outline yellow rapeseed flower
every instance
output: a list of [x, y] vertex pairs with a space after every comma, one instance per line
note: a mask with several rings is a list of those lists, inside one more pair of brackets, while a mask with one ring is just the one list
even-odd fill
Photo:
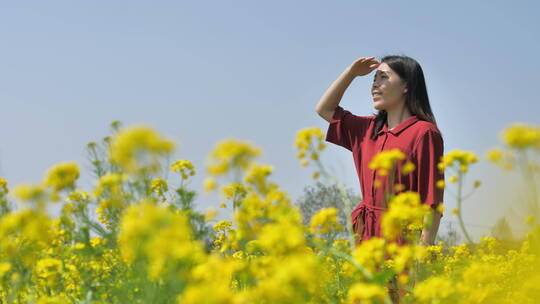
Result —
[[137, 173], [142, 170], [146, 170], [150, 172], [156, 172], [159, 168], [159, 157], [164, 156], [174, 151], [176, 145], [171, 141], [162, 137], [159, 133], [149, 126], [139, 126], [135, 125], [121, 130], [114, 137], [111, 142], [110, 157], [111, 161], [117, 164], [126, 171], [132, 173]]
[[265, 165], [253, 164], [249, 170], [246, 174], [244, 181], [249, 185], [253, 186], [262, 193], [268, 192], [271, 188], [271, 184], [268, 183], [267, 178], [273, 171], [273, 167], [269, 165]]
[[183, 213], [176, 213], [166, 207], [157, 206], [151, 201], [144, 200], [138, 203], [130, 205], [123, 214], [119, 224], [118, 245], [122, 257], [125, 262], [130, 264], [140, 257], [148, 261], [148, 274], [151, 279], [158, 279], [165, 271], [175, 273], [180, 270], [174, 267], [182, 262], [187, 263], [197, 263], [201, 261], [204, 255], [202, 244], [194, 239], [187, 216]]
[[187, 160], [177, 160], [176, 162], [171, 165], [171, 171], [176, 172], [181, 174], [182, 179], [186, 179], [190, 176], [196, 175], [195, 174], [195, 170], [193, 165], [191, 161]]
[[96, 198], [101, 196], [103, 194], [108, 191], [113, 195], [117, 195], [121, 193], [122, 189], [122, 184], [129, 179], [128, 175], [121, 173], [109, 173], [99, 178], [98, 184], [95, 188], [93, 193]]
[[36, 266], [36, 270], [40, 273], [40, 276], [45, 277], [46, 277], [48, 272], [51, 271], [55, 271], [61, 267], [61, 261], [57, 259], [51, 258], [46, 258], [39, 261], [38, 262]]
[[85, 191], [81, 190], [77, 190], [70, 192], [68, 196], [68, 200], [72, 202], [82, 202], [90, 197], [89, 193]]
[[490, 161], [494, 163], [496, 163], [500, 161], [503, 157], [503, 150], [500, 148], [496, 147], [488, 150], [486, 154], [486, 158]]
[[536, 126], [528, 125], [519, 122], [512, 124], [504, 130], [500, 135], [506, 144], [507, 146], [518, 149], [525, 149], [531, 147], [536, 148], [536, 149], [540, 148], [540, 128]]
[[168, 185], [167, 181], [161, 178], [156, 178], [152, 180], [150, 185], [151, 191], [161, 196], [163, 196], [166, 191], [167, 193], [168, 189]]
[[12, 269], [12, 265], [10, 263], [4, 262], [0, 262], [0, 279], [3, 279], [6, 274]]
[[208, 222], [214, 220], [217, 214], [217, 212], [215, 208], [210, 208], [205, 212], [204, 217], [205, 221]]
[[239, 183], [233, 183], [229, 185], [227, 185], [222, 187], [222, 193], [225, 197], [227, 199], [231, 199], [235, 197], [236, 196], [240, 198], [244, 197], [247, 193], [247, 191], [243, 185]]
[[2, 178], [0, 178], [0, 190], [3, 190], [4, 193], [8, 193], [8, 188], [7, 186], [8, 184], [6, 180]]
[[444, 188], [445, 186], [445, 181], [443, 180], [438, 180], [436, 184], [437, 187], [440, 188]]
[[349, 288], [348, 297], [348, 303], [354, 304], [367, 303], [382, 303], [387, 296], [387, 290], [382, 286], [377, 284], [369, 283], [355, 283]]
[[[369, 164], [369, 168], [372, 170], [378, 170], [378, 174], [382, 176], [388, 175], [388, 171], [392, 169], [395, 165], [397, 161], [405, 159], [405, 154], [398, 149], [399, 148], [395, 148], [390, 150], [385, 150], [378, 153], [372, 158]], [[410, 170], [410, 166], [409, 164], [407, 169]]]
[[329, 232], [333, 230], [338, 231], [342, 230], [342, 226], [338, 221], [338, 210], [333, 207], [328, 208], [323, 208], [313, 215], [310, 221], [310, 232], [315, 234], [324, 234]]
[[508, 150], [504, 150], [498, 147], [496, 147], [489, 149], [486, 153], [486, 158], [492, 163], [497, 165], [506, 170], [508, 170], [512, 169], [514, 165], [513, 165], [515, 158], [514, 154], [513, 152]]
[[327, 144], [323, 142], [324, 140], [324, 136], [321, 128], [316, 127], [314, 128], [304, 128], [298, 131], [296, 135], [295, 144], [294, 144], [298, 151], [297, 156], [301, 162], [301, 166], [306, 166], [309, 164], [309, 160], [305, 158], [309, 154], [309, 158], [312, 160], [319, 160], [319, 153], [327, 147]]
[[422, 228], [424, 216], [429, 212], [429, 206], [422, 204], [421, 205], [420, 196], [417, 192], [410, 191], [406, 191], [398, 194], [390, 201], [388, 210], [383, 214], [381, 223], [384, 236], [389, 239], [396, 239], [400, 234], [404, 233], [406, 228]]
[[422, 303], [446, 303], [445, 300], [451, 295], [455, 288], [454, 284], [450, 279], [441, 277], [437, 277], [433, 276], [417, 284], [414, 288], [414, 296]]
[[90, 239], [90, 245], [94, 248], [95, 248], [102, 245], [106, 244], [107, 240], [100, 237], [95, 237]]
[[206, 192], [210, 192], [216, 189], [217, 185], [217, 183], [215, 179], [211, 177], [208, 177], [204, 180], [203, 185], [203, 190]]
[[227, 139], [219, 142], [215, 147], [207, 159], [207, 173], [216, 176], [227, 174], [232, 169], [245, 170], [249, 168], [253, 160], [262, 153], [261, 149], [250, 144], [250, 143], [233, 139]]
[[55, 191], [59, 191], [65, 189], [70, 189], [75, 188], [75, 181], [80, 177], [79, 169], [78, 165], [74, 162], [63, 162], [56, 165], [49, 169], [46, 174], [44, 180], [44, 185], [48, 186], [53, 187]]
[[43, 185], [39, 184], [25, 184], [21, 185], [17, 185], [13, 190], [13, 195], [20, 200], [23, 201], [37, 200], [45, 198], [46, 194], [46, 191]]
[[372, 273], [376, 271], [380, 266], [383, 261], [385, 256], [387, 252], [387, 244], [385, 239], [374, 237], [369, 239], [361, 242], [359, 246], [356, 247], [353, 253], [353, 259], [365, 268]]
[[213, 230], [217, 232], [220, 231], [229, 231], [233, 224], [229, 221], [228, 221], [225, 220], [217, 222], [213, 227]]
[[437, 208], [436, 208], [439, 213], [443, 214], [445, 209], [445, 205], [443, 203], [439, 203], [441, 204], [438, 204]]
[[399, 191], [403, 191], [405, 189], [405, 185], [400, 183], [395, 185], [395, 190], [399, 192]]
[[403, 165], [402, 170], [402, 174], [405, 175], [415, 170], [416, 166], [412, 162], [408, 161]]
[[459, 150], [455, 149], [443, 156], [441, 160], [438, 164], [438, 169], [443, 172], [446, 167], [451, 167], [455, 164], [459, 165], [458, 166], [460, 171], [466, 172], [470, 164], [478, 162], [478, 157], [472, 152]]
[[298, 225], [289, 220], [283, 220], [279, 222], [263, 225], [259, 237], [259, 246], [272, 255], [280, 255], [289, 254], [293, 252], [299, 252], [305, 247], [305, 237], [300, 225]]

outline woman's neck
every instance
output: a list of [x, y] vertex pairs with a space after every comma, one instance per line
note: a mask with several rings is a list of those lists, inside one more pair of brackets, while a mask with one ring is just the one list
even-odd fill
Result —
[[393, 129], [396, 126], [403, 121], [407, 119], [412, 116], [412, 115], [409, 110], [405, 107], [404, 108], [397, 111], [387, 111], [387, 125], [389, 130]]

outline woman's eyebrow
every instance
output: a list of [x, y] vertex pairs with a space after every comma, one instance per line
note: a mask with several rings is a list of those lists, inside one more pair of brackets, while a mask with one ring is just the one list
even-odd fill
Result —
[[377, 74], [383, 74], [388, 75], [387, 72], [380, 70], [379, 70], [375, 73], [374, 77], [376, 77]]

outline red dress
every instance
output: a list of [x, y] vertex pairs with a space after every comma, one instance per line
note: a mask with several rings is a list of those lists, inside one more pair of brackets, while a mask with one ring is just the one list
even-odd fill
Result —
[[[439, 171], [437, 164], [444, 153], [444, 147], [442, 135], [435, 124], [421, 120], [415, 115], [408, 118], [389, 131], [387, 124], [383, 125], [376, 140], [371, 140], [371, 135], [374, 128], [375, 116], [358, 116], [338, 106], [329, 125], [326, 136], [326, 141], [346, 148], [352, 152], [353, 157], [360, 184], [363, 199], [354, 209], [351, 214], [354, 232], [360, 234], [363, 241], [375, 236], [382, 237], [380, 224], [382, 212], [388, 208], [383, 196], [388, 185], [388, 177], [376, 176], [376, 170], [369, 169], [369, 163], [374, 155], [384, 150], [398, 148], [405, 154], [406, 158], [397, 162], [394, 180], [394, 185], [399, 183], [404, 185], [403, 192], [408, 190], [418, 192], [423, 203], [435, 207], [443, 201], [444, 188], [438, 188], [435, 183], [439, 180], [444, 180], [444, 172]], [[409, 159], [417, 168], [406, 175], [401, 174], [402, 167]], [[365, 224], [363, 231], [357, 231], [358, 218], [363, 218]], [[374, 182], [376, 178], [380, 180], [381, 186], [375, 187]], [[404, 239], [399, 238], [397, 243], [403, 243]]]

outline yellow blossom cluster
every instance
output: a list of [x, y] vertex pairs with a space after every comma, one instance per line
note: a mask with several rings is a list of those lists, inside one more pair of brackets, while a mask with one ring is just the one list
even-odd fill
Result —
[[340, 231], [343, 229], [342, 225], [338, 221], [338, 210], [333, 207], [328, 208], [323, 208], [313, 215], [310, 221], [310, 232], [316, 234], [324, 234], [329, 232], [333, 230]]
[[52, 240], [52, 222], [44, 212], [30, 209], [25, 209], [20, 211], [6, 214], [0, 220], [0, 257], [4, 257], [10, 260], [20, 260], [22, 264], [27, 266], [33, 263], [33, 259], [40, 254], [41, 250], [46, 249]]
[[232, 231], [231, 226], [232, 228], [233, 223], [229, 221], [218, 221], [213, 227], [213, 229], [216, 233], [213, 243], [214, 248], [217, 250], [225, 249], [224, 244], [227, 238], [227, 233], [231, 232]]
[[420, 196], [417, 192], [409, 191], [398, 193], [389, 203], [389, 207], [382, 217], [382, 230], [385, 237], [389, 239], [395, 239], [402, 234], [406, 234], [411, 230], [418, 230], [423, 228], [423, 222], [424, 216], [428, 214], [429, 210], [429, 206], [421, 203]]
[[191, 161], [187, 160], [177, 160], [172, 164], [170, 168], [172, 172], [176, 172], [181, 174], [182, 179], [186, 179], [190, 176], [196, 175], [195, 174], [195, 170], [193, 165]]
[[164, 138], [156, 131], [152, 128], [147, 126], [133, 126], [120, 130], [112, 139], [110, 150], [110, 158], [112, 162], [118, 165], [127, 172], [134, 173], [148, 172], [150, 173], [157, 172], [160, 167], [160, 157], [165, 156], [173, 152], [175, 148], [175, 144], [171, 140]]
[[273, 167], [269, 165], [265, 165], [253, 164], [248, 170], [244, 179], [245, 182], [248, 186], [248, 188], [252, 187], [261, 193], [266, 193], [272, 189], [275, 188], [275, 184], [267, 182], [267, 177], [273, 172]]
[[232, 169], [245, 170], [249, 168], [253, 160], [260, 155], [262, 152], [260, 148], [254, 146], [247, 142], [240, 141], [233, 139], [227, 139], [219, 142], [213, 150], [207, 159], [207, 172], [212, 175], [217, 176], [227, 174]]
[[4, 194], [9, 192], [7, 191], [9, 191], [7, 186], [8, 184], [8, 183], [5, 179], [1, 178], [0, 179], [0, 189]]
[[48, 195], [46, 188], [41, 184], [21, 184], [16, 186], [13, 190], [13, 195], [20, 200], [23, 201], [41, 200], [45, 199]]
[[369, 283], [354, 283], [350, 288], [348, 294], [348, 299], [349, 303], [382, 303], [388, 294], [387, 290], [382, 286], [377, 284]]
[[82, 202], [88, 199], [90, 196], [88, 192], [81, 190], [77, 190], [70, 192], [68, 196], [68, 200], [72, 202]]
[[507, 146], [512, 148], [519, 149], [523, 149], [532, 148], [536, 149], [540, 151], [540, 127], [538, 126], [529, 125], [522, 123], [513, 123], [504, 130], [502, 132], [500, 135]]
[[514, 167], [515, 157], [513, 152], [496, 147], [489, 149], [486, 153], [486, 158], [491, 162], [497, 165], [506, 170], [510, 170]]
[[168, 184], [166, 180], [161, 178], [156, 178], [151, 181], [150, 188], [152, 192], [162, 196], [168, 191]]
[[218, 185], [216, 179], [212, 177], [207, 177], [203, 182], [203, 190], [206, 192], [210, 192], [216, 189]]
[[63, 162], [65, 163], [60, 163], [50, 168], [46, 174], [44, 181], [44, 185], [48, 186], [53, 187], [55, 191], [58, 191], [66, 189], [70, 189], [75, 188], [75, 181], [80, 177], [79, 169], [78, 165], [74, 162]]
[[540, 127], [533, 125], [529, 125], [522, 123], [513, 123], [501, 132], [500, 136], [505, 144], [505, 148], [496, 147], [489, 149], [486, 153], [486, 158], [491, 162], [508, 171], [512, 170], [518, 162], [522, 162], [522, 166], [526, 168], [527, 171], [536, 172], [540, 172], [540, 166], [533, 161], [529, 161], [529, 157], [527, 155], [527, 151], [531, 150], [536, 152], [540, 152]]
[[[371, 160], [368, 166], [370, 170], [378, 170], [376, 174], [383, 176], [387, 176], [389, 172], [388, 171], [395, 167], [396, 163], [400, 160], [405, 159], [405, 154], [397, 148], [388, 150], [382, 151], [376, 154]], [[407, 165], [408, 166], [407, 170], [414, 169], [414, 163], [413, 166]]]
[[120, 173], [109, 173], [99, 178], [98, 184], [94, 190], [94, 195], [96, 198], [101, 196], [107, 192], [112, 195], [119, 195], [121, 192], [123, 183], [129, 179], [128, 175]]
[[478, 162], [478, 158], [473, 152], [454, 149], [448, 153], [443, 156], [441, 160], [438, 164], [438, 169], [443, 172], [445, 169], [454, 166], [456, 163], [458, 166], [458, 170], [463, 173], [467, 172], [470, 164]]
[[316, 127], [314, 128], [304, 128], [298, 131], [296, 135], [295, 146], [298, 150], [297, 155], [298, 160], [299, 158], [301, 166], [307, 166], [310, 160], [318, 160], [320, 152], [324, 150], [328, 146], [324, 141], [324, 136], [321, 128]]
[[157, 206], [150, 201], [146, 201], [130, 206], [120, 220], [120, 231], [118, 237], [118, 242], [121, 255], [125, 262], [129, 264], [133, 263], [137, 259], [147, 259], [149, 263], [147, 270], [151, 278], [158, 279], [164, 271], [173, 271], [183, 263], [189, 262], [190, 263], [196, 262], [202, 257], [203, 251], [200, 243], [193, 241], [193, 237], [185, 215], [182, 213], [175, 213], [168, 209], [163, 207]]
[[226, 199], [232, 199], [238, 196], [241, 198], [245, 197], [246, 193], [247, 195], [247, 191], [246, 189], [242, 184], [238, 183], [233, 183], [229, 185], [227, 185], [222, 187], [222, 192]]

